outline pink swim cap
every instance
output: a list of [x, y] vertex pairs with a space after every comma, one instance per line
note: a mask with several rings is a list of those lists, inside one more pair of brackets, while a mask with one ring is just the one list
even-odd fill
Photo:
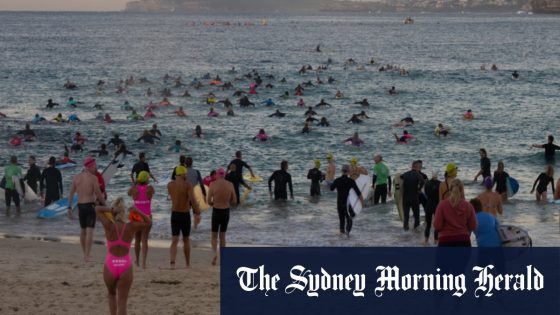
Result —
[[225, 172], [224, 168], [220, 167], [216, 172], [216, 176], [219, 177], [223, 177], [225, 176]]

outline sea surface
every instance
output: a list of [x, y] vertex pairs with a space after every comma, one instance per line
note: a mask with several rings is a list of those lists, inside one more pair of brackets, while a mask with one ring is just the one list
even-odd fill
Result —
[[[532, 143], [545, 143], [548, 133], [559, 137], [560, 73], [560, 19], [555, 16], [500, 14], [431, 15], [414, 14], [414, 25], [403, 25], [404, 14], [366, 15], [255, 16], [104, 13], [0, 13], [0, 111], [9, 116], [1, 120], [0, 157], [4, 165], [13, 154], [23, 162], [33, 153], [42, 167], [50, 155], [61, 157], [64, 145], [77, 130], [88, 138], [86, 149], [93, 150], [118, 132], [135, 154], [144, 150], [153, 173], [159, 180], [170, 174], [180, 155], [167, 150], [177, 138], [185, 144], [203, 176], [232, 160], [235, 150], [243, 150], [245, 160], [265, 179], [286, 159], [293, 178], [295, 200], [281, 203], [269, 201], [267, 181], [255, 184], [250, 204], [232, 211], [227, 240], [232, 244], [306, 246], [419, 246], [424, 237], [422, 233], [403, 232], [394, 203], [366, 208], [357, 219], [350, 239], [337, 235], [336, 194], [324, 190], [321, 199], [310, 200], [307, 173], [314, 159], [321, 159], [325, 168], [325, 155], [332, 152], [339, 167], [354, 157], [370, 170], [374, 153], [382, 153], [392, 173], [407, 171], [412, 160], [423, 159], [426, 174], [438, 169], [441, 175], [447, 162], [457, 162], [460, 178], [465, 181], [467, 198], [473, 198], [483, 189], [472, 181], [479, 167], [478, 148], [487, 148], [493, 169], [503, 159], [508, 173], [519, 180], [522, 189], [505, 207], [501, 222], [522, 227], [528, 231], [536, 246], [560, 246], [559, 205], [537, 205], [530, 191], [533, 182], [545, 165], [543, 150], [529, 148]], [[258, 105], [245, 110], [235, 106], [236, 117], [227, 117], [222, 106], [215, 106], [221, 117], [208, 119], [204, 95], [213, 91], [219, 99], [232, 96], [233, 90], [224, 91], [207, 85], [199, 91], [189, 86], [174, 88], [171, 80], [165, 85], [163, 75], [181, 76], [185, 84], [208, 73], [247, 91], [251, 80], [234, 80], [255, 69], [275, 88], [261, 88], [249, 98]], [[49, 236], [67, 236], [79, 233], [78, 222], [63, 217], [52, 220], [35, 219], [38, 205], [26, 205], [22, 217], [0, 217], [0, 232]], [[331, 128], [315, 127], [309, 135], [301, 134], [304, 110], [296, 106], [297, 98], [282, 100], [277, 96], [303, 82], [316, 80], [317, 75], [325, 82], [330, 75], [338, 81], [305, 89], [304, 101], [313, 106], [323, 97], [333, 107], [316, 110], [331, 121]], [[154, 120], [130, 122], [119, 106], [127, 99], [140, 113], [148, 101], [160, 102], [161, 96], [146, 97], [145, 90], [161, 91], [166, 86], [172, 89], [171, 103], [184, 108], [189, 117], [177, 118], [172, 111], [177, 107], [158, 109]], [[77, 125], [49, 124], [33, 125], [40, 141], [11, 148], [8, 139], [37, 113], [51, 120], [58, 112], [68, 115], [75, 112], [83, 121]], [[156, 185], [152, 239], [170, 239], [170, 206], [164, 186]], [[127, 195], [130, 171], [136, 157], [130, 157], [108, 186], [109, 199]], [[418, 139], [408, 145], [396, 145], [393, 134], [404, 130], [393, 125], [408, 113], [418, 122], [407, 130]], [[155, 146], [134, 142], [154, 122], [163, 132], [162, 141]], [[367, 97], [372, 106], [365, 111], [371, 118], [359, 126], [346, 123], [352, 114], [363, 110], [354, 102]], [[200, 227], [191, 235], [195, 241], [210, 242], [210, 212], [206, 212]], [[131, 85], [125, 94], [116, 93], [118, 82], [130, 76], [148, 78], [151, 83]], [[96, 120], [93, 104], [100, 101], [116, 122], [108, 125]], [[327, 71], [297, 74], [303, 64], [324, 65], [330, 57], [333, 62]], [[376, 71], [381, 64], [396, 64], [409, 70], [409, 76]], [[356, 131], [366, 143], [359, 149], [341, 144]], [[270, 144], [256, 143], [251, 140], [261, 127], [273, 138]], [[445, 139], [433, 136], [437, 122], [451, 127], [451, 135]], [[80, 168], [63, 170], [66, 194], [71, 178]], [[202, 141], [191, 137], [192, 130], [200, 124], [206, 136]], [[76, 111], [64, 105], [69, 96], [83, 102]], [[203, 26], [203, 21], [230, 21], [235, 26]], [[462, 120], [462, 112], [471, 108], [477, 118], [471, 121]], [[497, 64], [499, 71], [479, 71], [480, 64]], [[44, 109], [49, 97], [62, 105], [52, 110]], [[66, 78], [78, 84], [78, 90], [63, 89]], [[287, 113], [285, 118], [268, 118], [275, 108]], [[95, 93], [97, 80], [106, 81], [102, 96]], [[259, 103], [272, 97], [277, 105], [268, 107]], [[343, 67], [349, 57], [357, 61], [359, 65]], [[84, 153], [70, 156], [81, 163], [88, 153]], [[511, 71], [519, 70], [520, 80], [511, 80]], [[394, 85], [399, 93], [392, 97], [386, 90]], [[343, 99], [334, 99], [337, 88], [347, 96]], [[179, 97], [186, 89], [193, 95], [189, 98]], [[108, 158], [101, 158], [98, 165], [107, 165]], [[314, 52], [316, 45], [321, 44], [322, 53]], [[102, 229], [97, 225], [97, 237], [102, 237]], [[372, 57], [378, 64], [366, 65]], [[237, 73], [227, 73], [233, 65]], [[249, 22], [255, 26], [239, 26]], [[267, 26], [259, 25], [266, 18]]]

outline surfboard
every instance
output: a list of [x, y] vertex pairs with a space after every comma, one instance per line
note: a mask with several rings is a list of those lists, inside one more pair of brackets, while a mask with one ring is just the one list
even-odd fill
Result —
[[[68, 202], [68, 198], [64, 198], [57, 201], [51, 204], [46, 207], [39, 210], [37, 216], [38, 218], [47, 219], [55, 218], [66, 213], [67, 213]], [[78, 196], [75, 194], [72, 204], [72, 208], [76, 208], [78, 200]]]
[[249, 182], [254, 183], [263, 181], [262, 177], [256, 175], [253, 177], [252, 178], [251, 174], [246, 174], [243, 176], [244, 180], [245, 180]]
[[26, 182], [22, 182], [24, 183], [25, 195], [25, 201], [28, 202], [32, 202], [41, 200], [40, 196], [36, 194]]
[[[201, 211], [205, 211], [209, 209], [210, 207], [207, 203], [204, 195], [200, 186], [201, 185], [196, 185], [193, 190], [194, 190], [194, 197]], [[205, 190], [208, 191], [208, 186], [205, 186]]]
[[13, 176], [12, 178], [13, 184], [14, 182], [15, 189], [20, 196], [23, 196], [24, 194], [24, 189], [22, 184], [22, 180], [18, 177], [20, 176]]
[[111, 179], [116, 173], [118, 170], [118, 166], [121, 164], [125, 157], [125, 155], [121, 153], [106, 166], [102, 173], [104, 181], [105, 181], [105, 185], [108, 185]]
[[508, 198], [513, 196], [518, 192], [519, 188], [519, 184], [517, 180], [511, 177], [507, 177], [506, 184]]
[[56, 168], [60, 170], [60, 169], [64, 169], [76, 167], [76, 164], [74, 163], [68, 163], [64, 164], [60, 164], [55, 166]]
[[399, 218], [402, 223], [403, 219], [403, 215], [402, 194], [402, 182], [401, 175], [400, 173], [396, 173], [393, 179], [394, 200], [396, 204], [399, 217]]
[[502, 240], [502, 247], [532, 247], [532, 240], [527, 231], [521, 228], [516, 226], [506, 225], [499, 225], [498, 230], [499, 234]]
[[250, 193], [253, 191], [245, 188], [241, 196], [240, 197], [240, 205], [246, 206], [247, 205], [251, 204], [253, 200], [252, 196], [254, 195]]
[[[361, 174], [355, 181], [363, 197], [364, 201], [368, 199], [371, 189], [370, 190], [371, 183], [371, 179], [369, 176]], [[347, 201], [347, 205], [352, 208], [352, 209], [357, 216], [362, 210], [363, 206], [359, 199], [357, 193], [351, 188]]]

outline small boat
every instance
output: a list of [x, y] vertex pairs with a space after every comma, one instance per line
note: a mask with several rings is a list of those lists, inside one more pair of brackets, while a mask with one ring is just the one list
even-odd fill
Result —
[[408, 17], [404, 20], [404, 24], [414, 24], [414, 20], [410, 17]]

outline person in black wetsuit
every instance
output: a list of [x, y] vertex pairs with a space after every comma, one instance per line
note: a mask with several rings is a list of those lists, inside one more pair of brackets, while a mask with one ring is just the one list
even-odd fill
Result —
[[554, 144], [554, 138], [551, 134], [548, 137], [548, 143], [540, 145], [538, 144], [533, 144], [532, 147], [541, 148], [545, 150], [545, 158], [548, 164], [549, 163], [554, 164], [555, 158], [555, 152], [556, 150], [560, 150], [560, 146]]
[[247, 184], [246, 184], [243, 178], [243, 167], [248, 169], [252, 177], [255, 177], [251, 167], [242, 159], [242, 151], [236, 151], [235, 156], [236, 158], [228, 163], [228, 170], [232, 173], [231, 165], [235, 165], [235, 169], [233, 171], [234, 175], [238, 178], [230, 180], [234, 185], [236, 192], [237, 199], [239, 204], [240, 201], [239, 196], [239, 185], [242, 185], [251, 190], [251, 187]]
[[158, 129], [157, 124], [153, 124], [151, 130], [149, 130], [150, 134], [155, 137], [161, 137], [162, 135], [161, 131]]
[[305, 119], [305, 123], [313, 123], [315, 121], [319, 121], [319, 120], [315, 118], [311, 115], [307, 115], [309, 116]]
[[342, 165], [342, 176], [338, 177], [334, 181], [330, 186], [331, 191], [337, 190], [337, 209], [339, 218], [339, 222], [340, 234], [345, 234], [349, 237], [350, 232], [352, 228], [352, 219], [355, 215], [353, 209], [347, 207], [347, 200], [351, 189], [353, 189], [359, 197], [362, 206], [364, 202], [361, 193], [354, 180], [349, 177], [348, 174], [350, 169], [349, 165]]
[[277, 109], [276, 112], [275, 112], [272, 114], [268, 115], [268, 117], [285, 117], [286, 115], [286, 113], [279, 112], [281, 111]]
[[108, 142], [107, 145], [111, 145], [111, 144], [115, 147], [117, 147], [124, 143], [124, 141], [123, 140], [119, 138], [119, 134], [115, 134]]
[[55, 106], [59, 106], [59, 104], [58, 103], [54, 103], [52, 99], [48, 99], [46, 106], [46, 108], [51, 109], [55, 107]]
[[99, 150], [92, 150], [88, 152], [91, 153], [98, 154], [98, 157], [108, 156], [109, 154], [108, 150], [107, 152], [107, 148], [106, 144], [101, 144]]
[[[238, 177], [236, 164], [230, 164], [228, 168], [228, 172], [226, 176], [225, 175], [225, 179], [233, 184], [236, 196], [240, 195], [239, 189], [240, 185], [242, 185], [251, 191], [251, 187], [247, 185], [244, 181]], [[240, 204], [240, 200], [238, 198], [236, 206]]]
[[160, 138], [151, 134], [150, 131], [146, 130], [144, 130], [143, 135], [135, 141], [138, 142], [139, 142], [143, 141], [144, 143], [151, 144], [155, 144], [155, 141], [158, 140], [159, 142]]
[[361, 101], [353, 103], [356, 104], [363, 106], [369, 107], [370, 105], [367, 99], [368, 98], [365, 98]]
[[325, 176], [319, 168], [320, 168], [321, 164], [320, 160], [316, 159], [314, 162], [315, 167], [309, 170], [308, 172], [307, 179], [311, 180], [310, 193], [312, 197], [321, 195], [320, 183], [325, 179]]
[[120, 144], [115, 152], [114, 151], [113, 158], [117, 158], [120, 154], [124, 153], [126, 155], [133, 155], [133, 152], [129, 151], [126, 146], [124, 142]]
[[29, 124], [25, 124], [25, 129], [18, 131], [17, 134], [21, 135], [24, 137], [25, 141], [33, 141], [36, 139], [36, 135], [34, 131], [31, 129]]
[[371, 118], [364, 112], [366, 111], [361, 111], [360, 113], [355, 115], [357, 117], [361, 119], [367, 119]]
[[249, 98], [246, 96], [244, 96], [238, 100], [239, 104], [242, 107], [246, 107], [253, 106], [254, 108], [255, 104], [251, 102], [250, 102]]
[[223, 103], [226, 108], [231, 107], [233, 107], [233, 103], [229, 100], [229, 98], [224, 99], [226, 100], [222, 100], [217, 103]]
[[291, 175], [287, 172], [288, 168], [288, 162], [284, 160], [280, 163], [281, 169], [273, 172], [268, 181], [269, 193], [272, 198], [272, 183], [274, 180], [274, 200], [287, 200], [288, 196], [286, 187], [287, 185], [290, 191], [290, 196], [292, 200], [294, 199], [293, 195], [293, 191]]
[[359, 124], [363, 122], [359, 117], [358, 119], [358, 116], [354, 114], [347, 122], [348, 123]]
[[401, 175], [402, 183], [402, 196], [403, 212], [404, 216], [403, 221], [403, 227], [405, 231], [409, 231], [409, 221], [410, 211], [412, 207], [414, 218], [414, 230], [419, 226], [420, 222], [419, 205], [420, 207], [419, 198], [419, 194], [424, 184], [424, 180], [419, 171], [420, 164], [416, 161], [414, 161], [411, 170]]
[[536, 188], [536, 198], [537, 202], [546, 203], [547, 201], [547, 188], [550, 183], [552, 187], [553, 196], [555, 192], [554, 181], [553, 177], [554, 175], [554, 169], [552, 165], [547, 165], [545, 172], [541, 173], [535, 181], [531, 191], [531, 193], [535, 192], [535, 186]]
[[323, 99], [321, 99], [319, 103], [316, 105], [314, 106], [317, 107], [323, 107], [327, 106], [330, 107], [332, 106]]
[[308, 110], [304, 113], [304, 117], [305, 116], [313, 115], [312, 116], [317, 115], [317, 114], [313, 109], [312, 107], [308, 107]]
[[34, 156], [30, 156], [28, 161], [29, 165], [29, 168], [24, 178], [23, 178], [26, 182], [29, 187], [36, 193], [38, 192], [38, 184], [40, 180], [41, 176], [41, 172], [39, 167], [36, 164], [36, 160]]
[[329, 127], [330, 125], [330, 124], [327, 119], [326, 117], [322, 117], [320, 121], [317, 125], [318, 126], [325, 127]]
[[506, 201], [508, 197], [507, 194], [507, 182], [509, 175], [508, 173], [504, 171], [504, 165], [503, 161], [499, 160], [496, 171], [494, 173], [493, 180], [493, 184], [496, 186], [495, 191], [501, 195], [503, 201]]
[[482, 176], [483, 179], [491, 176], [491, 162], [489, 158], [487, 156], [487, 151], [483, 148], [482, 147], [479, 151], [480, 157], [480, 169], [476, 176], [475, 175], [474, 181], [476, 182], [479, 176]]
[[40, 182], [40, 187], [41, 197], [44, 198], [44, 205], [45, 207], [49, 205], [54, 202], [59, 200], [63, 194], [63, 189], [62, 176], [60, 171], [56, 167], [56, 157], [50, 156], [48, 163], [48, 167], [44, 169], [41, 175]]
[[396, 95], [397, 93], [397, 92], [394, 86], [393, 85], [389, 91], [388, 91], [390, 95]]
[[[438, 178], [438, 172], [433, 170], [431, 179], [427, 181], [424, 187], [424, 192], [427, 198], [426, 206], [424, 207], [426, 224], [424, 235], [425, 239], [426, 246], [429, 242], [430, 235], [432, 224], [432, 219], [435, 215], [436, 208], [439, 202], [439, 189], [441, 182]], [[438, 238], [438, 232], [434, 228], [434, 243], [437, 244]]]
[[130, 174], [131, 182], [135, 183], [138, 176], [141, 171], [145, 171], [149, 173], [151, 178], [157, 183], [157, 181], [150, 171], [149, 165], [148, 164], [145, 160], [145, 153], [140, 151], [139, 156], [139, 162], [135, 163]]

